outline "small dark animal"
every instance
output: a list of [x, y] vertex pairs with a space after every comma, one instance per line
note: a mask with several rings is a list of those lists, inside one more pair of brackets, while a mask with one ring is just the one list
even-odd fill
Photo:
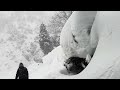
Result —
[[76, 75], [74, 74], [79, 74], [88, 64], [86, 61], [86, 59], [77, 57], [69, 57], [71, 58], [67, 59], [64, 65], [66, 68], [69, 74]]
[[21, 64], [20, 62], [19, 67], [17, 71], [15, 79], [29, 79], [28, 71], [26, 67], [25, 68], [22, 62]]

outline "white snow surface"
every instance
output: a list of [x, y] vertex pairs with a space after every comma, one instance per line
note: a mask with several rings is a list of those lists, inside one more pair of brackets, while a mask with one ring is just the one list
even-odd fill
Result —
[[[56, 48], [47, 55], [44, 57], [43, 58], [43, 64], [41, 64], [37, 66], [39, 67], [36, 68], [36, 70], [33, 70], [35, 72], [31, 72], [30, 75], [30, 79], [48, 79], [49, 78], [50, 79], [52, 75], [56, 76], [60, 74], [60, 70], [64, 69], [63, 65], [65, 58], [64, 52], [63, 51], [61, 47], [62, 46], [59, 46]], [[31, 66], [27, 69], [32, 70], [34, 66], [35, 66], [36, 67], [37, 65], [36, 65], [32, 66]]]
[[79, 74], [74, 76], [69, 77], [67, 76], [64, 77], [64, 76], [57, 77], [55, 78], [74, 79], [72, 78], [77, 79], [120, 79], [120, 46], [119, 37], [120, 39], [120, 12], [118, 11], [99, 11], [101, 12], [97, 12], [96, 18], [92, 27], [91, 37], [91, 41], [90, 41], [92, 46], [98, 45], [97, 46], [97, 47], [94, 55], [90, 63], [84, 71]]
[[[90, 39], [90, 47], [88, 48], [96, 47], [96, 50], [94, 55], [92, 59], [86, 69], [81, 72], [80, 74], [71, 76], [61, 74], [60, 71], [64, 69], [63, 64], [63, 63], [66, 58], [65, 54], [64, 53], [64, 49], [60, 46], [56, 48], [43, 58], [43, 64], [37, 65], [39, 64], [34, 63], [28, 67], [30, 79], [120, 79], [120, 41], [119, 43], [120, 35], [120, 12], [118, 11], [99, 11], [101, 12], [97, 12], [97, 14], [95, 18], [95, 20], [92, 27]], [[9, 78], [14, 78], [16, 71], [16, 69], [14, 69], [14, 70], [8, 73], [6, 71], [5, 74], [10, 74], [6, 77]], [[69, 23], [74, 22], [75, 19], [74, 18], [70, 20], [72, 21], [67, 20], [69, 21], [65, 24]], [[79, 18], [79, 14], [77, 14], [73, 17]], [[0, 77], [1, 78], [6, 78], [4, 75]], [[67, 39], [69, 38], [65, 38], [63, 39]], [[74, 54], [74, 50], [73, 48], [73, 52]], [[17, 67], [18, 66], [14, 67], [17, 68]], [[77, 29], [77, 24], [76, 27]], [[80, 52], [83, 53], [85, 52]], [[68, 33], [70, 33], [69, 31]], [[2, 75], [1, 73], [0, 75]], [[68, 46], [69, 48], [69, 45]]]
[[[22, 61], [25, 64], [23, 65], [27, 67], [33, 62], [29, 62], [28, 60], [32, 61], [33, 60], [40, 60], [40, 58], [44, 55], [42, 51], [38, 48], [39, 47], [37, 43], [36, 44], [34, 38], [38, 35], [37, 32], [39, 32], [39, 25], [43, 22], [47, 25], [52, 15], [54, 15], [54, 10], [53, 12], [45, 11], [0, 11], [0, 79], [6, 79], [13, 78], [14, 80], [16, 72], [18, 68], [20, 62]], [[35, 44], [33, 45], [37, 47], [37, 49], [36, 51], [39, 50], [39, 52], [35, 55], [34, 59], [33, 57], [30, 56], [33, 56], [29, 54], [31, 53], [27, 53], [28, 51], [27, 52], [28, 48], [30, 51], [31, 44]], [[37, 68], [37, 67], [34, 62], [33, 69], [28, 70], [31, 72]], [[31, 58], [30, 59], [27, 57], [31, 57]]]
[[[96, 14], [96, 11], [82, 11], [80, 12], [74, 12], [68, 20], [64, 27], [63, 28], [62, 33], [61, 31], [60, 41], [60, 45], [61, 45], [63, 49], [65, 54], [68, 58], [74, 55], [77, 56], [85, 58], [87, 54], [93, 52], [90, 50], [91, 48], [90, 44], [89, 46], [90, 38], [90, 34], [89, 36], [87, 32], [90, 27], [92, 27], [93, 22]], [[73, 34], [76, 37], [74, 38], [73, 38]], [[75, 39], [77, 42], [77, 43], [73, 40]]]
[[[46, 69], [46, 74], [49, 70], [49, 73], [44, 75], [43, 78], [58, 79], [119, 79], [120, 77], [120, 44], [119, 40], [120, 36], [120, 12], [116, 11], [99, 11], [101, 12], [97, 12], [97, 13], [94, 23], [92, 27], [91, 38], [91, 42], [90, 40], [91, 45], [96, 46], [97, 44], [97, 47], [94, 55], [91, 61], [85, 70], [83, 70], [80, 74], [72, 76], [64, 75], [58, 72], [63, 68], [61, 67], [58, 69], [59, 64], [57, 64], [59, 60], [57, 55], [53, 56], [54, 59], [50, 65], [50, 69]], [[46, 56], [47, 59], [51, 59], [51, 55], [49, 54], [50, 55]], [[52, 67], [56, 68], [56, 70], [52, 69], [51, 68]], [[56, 50], [60, 51], [59, 50], [58, 47]], [[67, 23], [69, 23], [68, 21]], [[56, 53], [55, 51], [54, 53]], [[44, 73], [44, 70], [43, 71]]]

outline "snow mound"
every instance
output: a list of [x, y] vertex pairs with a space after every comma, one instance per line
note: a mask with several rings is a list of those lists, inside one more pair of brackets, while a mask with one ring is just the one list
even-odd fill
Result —
[[[46, 64], [51, 64], [51, 63], [56, 61], [61, 62], [64, 60], [65, 56], [63, 51], [61, 47], [62, 46], [59, 46], [57, 47], [53, 50], [47, 55], [42, 58], [43, 59], [43, 63]], [[48, 59], [48, 57], [49, 57], [49, 58]], [[64, 58], [63, 59], [63, 57], [64, 57]]]
[[90, 39], [90, 34], [88, 33], [90, 30], [92, 26], [96, 13], [97, 12], [93, 11], [95, 12], [91, 11], [78, 12], [74, 11], [70, 18], [68, 20], [64, 27], [63, 27], [60, 38], [60, 45], [61, 45], [63, 49], [65, 54], [68, 58], [72, 56], [76, 56], [86, 58], [86, 56], [88, 53], [92, 53], [92, 50], [90, 50], [91, 46], [89, 45]]
[[[92, 59], [88, 66], [83, 70], [80, 74], [71, 76], [63, 75], [62, 74], [53, 72], [54, 73], [49, 73], [47, 77], [44, 78], [59, 79], [120, 79], [120, 44], [119, 40], [120, 36], [120, 12], [118, 11], [99, 11], [101, 12], [97, 12], [97, 14], [94, 23], [92, 27], [91, 34], [91, 38], [90, 42], [91, 48], [94, 47], [96, 47], [96, 50]], [[64, 41], [62, 38], [64, 44], [65, 41], [66, 43], [66, 39], [70, 40], [70, 39], [66, 37]], [[75, 17], [75, 18], [79, 18], [79, 14], [78, 13]], [[70, 34], [72, 32], [68, 32], [68, 37]], [[73, 20], [72, 18], [73, 22], [75, 22], [74, 19]], [[67, 44], [68, 46], [69, 49], [69, 44]], [[64, 48], [63, 50], [66, 52]], [[66, 22], [69, 23], [69, 22], [70, 21]], [[62, 47], [64, 47], [63, 45]], [[67, 36], [67, 33], [66, 34]]]
[[64, 76], [66, 77], [61, 76], [56, 77], [56, 78], [73, 79], [120, 79], [120, 44], [119, 40], [120, 36], [120, 12], [118, 11], [99, 11], [101, 12], [97, 12], [96, 18], [92, 27], [91, 36], [91, 45], [93, 46], [97, 45], [97, 47], [94, 55], [91, 61], [85, 70], [79, 74], [75, 76], [70, 77]]
[[[43, 60], [43, 64], [39, 65], [39, 68], [38, 66], [34, 72], [34, 70], [31, 72], [30, 73], [30, 79], [43, 79], [50, 78], [57, 75], [57, 77], [59, 73], [60, 75], [60, 70], [64, 68], [63, 65], [64, 59], [65, 61], [65, 56], [61, 47], [62, 46], [59, 46], [53, 50], [47, 55], [42, 58]], [[33, 65], [32, 68], [34, 67]], [[28, 69], [30, 70], [30, 68]], [[36, 68], [36, 65], [35, 66]]]
[[[79, 33], [77, 35], [77, 32], [81, 29], [78, 25], [82, 23], [85, 24], [89, 26], [89, 24], [92, 19], [86, 17], [90, 15], [93, 17], [90, 18], [94, 18], [92, 13], [86, 13], [84, 17], [84, 13], [82, 13], [77, 11], [73, 13], [70, 18], [67, 22], [61, 34], [61, 46], [60, 46], [56, 48], [47, 55], [41, 59], [43, 59], [43, 64], [37, 65], [35, 63], [28, 67], [30, 78], [31, 79], [120, 79], [120, 44], [119, 40], [120, 36], [120, 12], [118, 11], [103, 11], [97, 12], [94, 23], [93, 22], [90, 36], [86, 34], [83, 33], [83, 35], [86, 35], [89, 42], [87, 43], [89, 44], [83, 44], [79, 43], [81, 42], [80, 36], [81, 37]], [[89, 54], [93, 53], [94, 49], [95, 47], [96, 49], [94, 55], [91, 60], [88, 66], [79, 74], [70, 76], [61, 74], [60, 71], [64, 69], [63, 64], [64, 60], [69, 57], [75, 55], [81, 57], [81, 56], [86, 57], [87, 54]], [[9, 74], [11, 75], [7, 77], [9, 78], [14, 76], [13, 73], [9, 73], [5, 72], [5, 74]], [[86, 18], [86, 20], [84, 19], [78, 19], [80, 18]], [[80, 47], [84, 47], [83, 46], [85, 45], [84, 49]], [[87, 59], [91, 57], [87, 56]], [[2, 77], [4, 78], [4, 72], [3, 75]], [[73, 28], [74, 30], [71, 29], [71, 27]], [[74, 29], [75, 28], [79, 28], [78, 29]], [[14, 72], [16, 71], [12, 71], [10, 72]], [[85, 31], [87, 30], [82, 30]]]

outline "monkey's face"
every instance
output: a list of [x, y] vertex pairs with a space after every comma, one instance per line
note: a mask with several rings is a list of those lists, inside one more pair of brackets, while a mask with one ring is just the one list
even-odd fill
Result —
[[68, 62], [70, 63], [66, 62], [65, 61], [64, 65], [69, 72], [70, 69], [73, 65], [73, 63]]
[[66, 68], [69, 74], [77, 74], [81, 72], [84, 68], [82, 64], [84, 63], [79, 59], [81, 58], [76, 58], [72, 57], [72, 58], [67, 59], [64, 64], [64, 65]]

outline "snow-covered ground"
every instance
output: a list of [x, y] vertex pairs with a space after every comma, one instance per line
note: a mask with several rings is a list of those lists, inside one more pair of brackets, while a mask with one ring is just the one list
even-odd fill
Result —
[[[60, 36], [62, 36], [62, 40], [66, 39], [64, 41], [60, 41], [65, 44], [60, 46], [59, 46], [49, 53], [49, 54], [42, 58], [43, 62], [44, 63], [38, 64], [33, 62], [28, 68], [30, 79], [120, 79], [120, 44], [119, 40], [120, 36], [120, 12], [118, 11], [100, 11], [102, 12], [97, 12], [97, 14], [95, 18], [95, 20], [92, 26], [89, 44], [88, 44], [87, 48], [83, 49], [79, 53], [77, 52], [77, 55], [82, 54], [84, 55], [84, 52], [86, 56], [86, 54], [84, 51], [84, 50], [89, 49], [90, 51], [94, 48], [96, 48], [94, 55], [89, 64], [80, 74], [71, 76], [62, 74], [61, 71], [65, 69], [65, 67], [63, 67], [63, 63], [65, 59], [69, 56], [74, 55], [76, 54], [76, 50], [73, 48], [72, 53], [69, 51], [71, 50], [67, 51], [64, 49], [63, 50], [64, 45], [68, 45], [67, 46], [67, 48], [69, 48], [72, 46], [75, 47], [76, 43], [72, 42], [74, 44], [70, 45], [70, 41], [73, 40], [71, 33], [71, 30], [67, 32], [69, 33], [63, 32], [65, 33]], [[77, 25], [76, 20], [80, 20], [80, 12], [74, 12], [73, 17], [71, 16], [72, 19], [68, 20], [68, 21], [63, 29], [64, 30], [68, 28], [70, 24], [71, 23], [75, 22], [75, 28], [78, 28], [79, 25]], [[13, 70], [12, 70], [9, 72], [4, 72], [0, 73], [0, 78], [14, 78], [16, 73], [17, 65], [16, 65]], [[68, 55], [66, 58], [65, 54], [67, 53], [72, 55]], [[80, 42], [77, 38], [75, 39], [79, 41], [79, 44], [81, 41], [80, 39]], [[64, 35], [66, 35], [65, 38], [63, 38]], [[88, 51], [87, 54], [90, 53], [92, 53]], [[83, 22], [86, 23], [90, 23], [88, 22]], [[79, 47], [80, 47], [80, 43], [78, 46]], [[70, 37], [66, 37], [67, 35]], [[67, 43], [67, 44], [64, 43], [68, 42]], [[75, 48], [75, 49], [79, 49], [77, 48]], [[75, 34], [77, 31], [76, 29], [76, 31]], [[68, 41], [66, 41], [67, 40], [68, 38]]]
[[[41, 79], [48, 78], [50, 77], [46, 77], [50, 75], [55, 75], [60, 73], [60, 70], [64, 69], [63, 64], [65, 59], [63, 58], [65, 58], [64, 53], [61, 47], [62, 46], [59, 46], [56, 48], [47, 55], [44, 57], [43, 58], [43, 64], [39, 65], [35, 72], [33, 73], [32, 71], [30, 74], [30, 78], [33, 79]], [[29, 69], [30, 70], [32, 70], [34, 68], [30, 66]]]
[[[39, 30], [39, 26], [43, 21], [46, 25], [47, 24], [50, 18], [54, 13], [54, 11], [52, 12], [46, 11], [48, 12], [40, 11], [42, 12], [36, 11], [4, 11], [0, 11], [0, 76], [1, 80], [3, 78], [7, 79], [8, 78], [15, 78], [15, 76], [19, 63], [22, 61], [27, 68], [31, 63], [33, 63], [38, 64], [34, 62], [29, 62], [33, 60], [38, 60], [44, 55], [39, 46], [38, 43], [36, 43], [34, 39], [38, 34]], [[34, 58], [34, 59], [33, 58], [27, 50], [32, 50], [30, 47], [30, 45], [33, 45], [34, 49], [36, 48], [37, 53], [38, 52]], [[30, 72], [36, 68], [37, 67], [33, 67], [33, 68]]]
[[[85, 70], [83, 70], [80, 74], [72, 76], [64, 75], [60, 73], [60, 70], [63, 69], [62, 67], [58, 69], [58, 65], [57, 63], [59, 59], [57, 59], [58, 56], [57, 55], [53, 54], [51, 54], [56, 56], [53, 56], [53, 58], [50, 53], [47, 57], [46, 55], [46, 59], [50, 59], [51, 61], [51, 56], [53, 60], [54, 59], [46, 71], [44, 71], [48, 74], [46, 74], [41, 78], [62, 79], [120, 79], [120, 53], [119, 55], [120, 48], [120, 44], [119, 40], [120, 36], [120, 17], [120, 12], [106, 11], [108, 12], [99, 12], [97, 13], [95, 21], [93, 25], [91, 35], [92, 38], [91, 45], [95, 46], [96, 45], [97, 45], [95, 53], [91, 61]], [[54, 69], [50, 69], [54, 66], [55, 66]], [[58, 47], [56, 50], [60, 51], [59, 50]], [[55, 67], [57, 69], [54, 71]], [[46, 67], [45, 65], [44, 69]], [[43, 71], [45, 70], [43, 69], [42, 69]], [[54, 53], [56, 53], [55, 51]], [[54, 62], [55, 61], [57, 62]]]

